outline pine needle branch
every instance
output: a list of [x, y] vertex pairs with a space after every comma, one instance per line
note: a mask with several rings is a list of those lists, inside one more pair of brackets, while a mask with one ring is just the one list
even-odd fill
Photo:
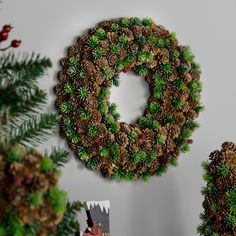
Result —
[[48, 113], [44, 114], [31, 116], [33, 117], [28, 120], [25, 120], [19, 127], [15, 128], [11, 128], [10, 133], [10, 143], [13, 145], [19, 143], [22, 145], [27, 146], [25, 145], [29, 144], [37, 146], [40, 143], [47, 140], [47, 137], [51, 135], [54, 131], [57, 123], [57, 116], [54, 114]]
[[[37, 88], [33, 90], [25, 93], [20, 96], [18, 96], [13, 100], [15, 101], [11, 101], [8, 107], [9, 107], [10, 116], [12, 121], [14, 125], [15, 124], [20, 120], [16, 119], [20, 116], [24, 116], [31, 117], [32, 113], [38, 112], [40, 110], [41, 106], [45, 104], [46, 102], [46, 97], [47, 97], [45, 92]], [[7, 105], [7, 101], [6, 101], [9, 97], [6, 93], [2, 99], [0, 99], [2, 103], [0, 103], [0, 109], [6, 106]], [[6, 115], [4, 111], [2, 116], [4, 121], [5, 114]]]
[[59, 148], [53, 148], [53, 149], [50, 155], [49, 156], [49, 157], [53, 162], [56, 167], [60, 167], [64, 166], [64, 164], [68, 163], [70, 159], [69, 157], [69, 153], [65, 150], [63, 148], [57, 147]]

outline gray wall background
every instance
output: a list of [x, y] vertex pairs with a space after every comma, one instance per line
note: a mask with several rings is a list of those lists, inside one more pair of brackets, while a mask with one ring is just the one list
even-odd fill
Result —
[[[199, 222], [198, 216], [202, 209], [201, 204], [203, 200], [200, 193], [201, 186], [204, 184], [201, 177], [202, 173], [200, 163], [207, 158], [211, 150], [217, 149], [223, 141], [230, 140], [235, 141], [236, 133], [236, 103], [235, 94], [236, 80], [235, 76], [236, 62], [236, 27], [236, 0], [134, 0], [121, 0], [117, 1], [111, 0], [5, 0], [1, 5], [0, 18], [1, 24], [8, 23], [14, 24], [15, 29], [10, 37], [23, 39], [23, 44], [19, 51], [34, 51], [49, 56], [55, 65], [41, 82], [41, 87], [46, 89], [49, 93], [49, 106], [45, 109], [53, 111], [53, 97], [52, 89], [56, 82], [55, 78], [58, 68], [57, 61], [65, 55], [65, 47], [71, 45], [77, 36], [103, 19], [126, 16], [152, 17], [156, 22], [165, 25], [170, 31], [176, 31], [180, 42], [191, 45], [197, 59], [202, 64], [204, 89], [202, 96], [202, 101], [206, 106], [206, 110], [200, 117], [201, 128], [194, 133], [194, 142], [189, 153], [180, 156], [178, 168], [172, 168], [160, 178], [153, 177], [149, 183], [120, 183], [105, 180], [95, 173], [86, 169], [79, 162], [73, 161], [65, 167], [60, 185], [68, 191], [71, 200], [111, 200], [111, 231], [113, 236], [143, 236], [147, 235], [170, 236], [184, 236], [197, 235], [195, 229]], [[141, 79], [122, 75], [121, 89], [112, 89], [112, 101], [116, 101], [120, 105], [119, 109], [122, 120], [131, 121], [139, 114], [146, 99], [148, 90]], [[66, 146], [63, 140], [56, 135], [38, 149], [42, 150], [58, 144]], [[126, 113], [130, 106], [136, 106], [130, 112]], [[85, 215], [80, 216], [82, 226], [86, 222], [82, 219]], [[127, 94], [127, 87], [134, 89]]]

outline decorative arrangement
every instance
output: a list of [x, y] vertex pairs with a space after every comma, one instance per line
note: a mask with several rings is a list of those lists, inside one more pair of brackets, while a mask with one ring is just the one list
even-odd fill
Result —
[[[46, 140], [48, 136], [53, 132], [57, 124], [57, 115], [48, 113], [40, 114], [40, 109], [46, 102], [46, 93], [38, 88], [37, 81], [51, 65], [50, 59], [45, 58], [41, 58], [37, 55], [26, 55], [22, 57], [15, 57], [14, 53], [0, 55], [0, 236], [23, 236], [38, 235], [43, 236], [55, 234], [57, 229], [56, 225], [62, 220], [66, 206], [67, 194], [58, 188], [57, 184], [60, 173], [59, 167], [68, 161], [68, 153], [61, 149], [55, 149], [49, 154], [41, 154], [35, 150], [36, 145]], [[6, 24], [0, 34], [0, 41], [7, 40], [5, 32], [9, 33], [12, 27]], [[11, 46], [1, 49], [4, 51], [11, 47], [15, 47], [21, 45], [11, 43]]]
[[[69, 48], [68, 56], [61, 60], [62, 69], [59, 74], [59, 83], [54, 90], [57, 95], [56, 106], [59, 111], [60, 119], [61, 135], [67, 139], [69, 146], [86, 165], [90, 169], [100, 170], [104, 176], [117, 179], [134, 180], [141, 178], [146, 181], [152, 175], [159, 176], [166, 171], [169, 165], [176, 166], [176, 161], [181, 152], [188, 152], [192, 143], [191, 134], [199, 126], [195, 119], [204, 108], [200, 103], [200, 94], [202, 87], [200, 80], [200, 66], [194, 61], [194, 56], [189, 47], [179, 45], [175, 33], [167, 31], [163, 26], [157, 25], [149, 18], [141, 19], [135, 18], [122, 18], [103, 22], [90, 30], [88, 34], [81, 37], [77, 43]], [[116, 104], [109, 102], [110, 89], [112, 85], [119, 86], [119, 74], [130, 70], [136, 72], [139, 76], [144, 77], [150, 87], [151, 95], [143, 115], [135, 123], [131, 124], [120, 122]]]
[[203, 177], [207, 184], [202, 190], [202, 194], [206, 197], [203, 203], [204, 213], [201, 214], [201, 219], [202, 223], [198, 227], [198, 234], [205, 236], [236, 236], [236, 145], [231, 142], [226, 142], [222, 144], [222, 149], [214, 151], [210, 155], [210, 161], [203, 162], [204, 173]]
[[109, 221], [110, 205], [110, 201], [88, 201], [83, 205], [85, 205], [86, 213], [88, 218], [87, 223], [88, 223], [88, 227], [85, 231], [81, 236], [110, 236], [110, 225]]

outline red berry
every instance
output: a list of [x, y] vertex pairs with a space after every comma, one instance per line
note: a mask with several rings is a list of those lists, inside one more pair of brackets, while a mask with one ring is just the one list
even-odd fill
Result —
[[16, 48], [20, 46], [21, 42], [21, 40], [12, 40], [11, 45], [11, 47]]
[[124, 73], [127, 73], [129, 69], [128, 67], [125, 67], [123, 70]]
[[87, 70], [86, 72], [88, 75], [92, 75], [93, 72], [91, 70]]
[[94, 140], [96, 142], [94, 143], [99, 143], [100, 141], [100, 137], [98, 136], [96, 136]]
[[19, 186], [20, 186], [22, 182], [22, 178], [20, 177], [15, 176], [14, 179], [14, 185]]
[[88, 78], [85, 77], [83, 78], [82, 79], [84, 83], [88, 82]]
[[56, 233], [57, 231], [57, 229], [55, 225], [52, 225], [48, 227], [48, 231], [51, 233]]
[[173, 96], [176, 97], [178, 97], [178, 93], [177, 92], [173, 92]]
[[169, 35], [169, 31], [167, 30], [163, 32], [163, 36], [168, 36]]
[[216, 219], [219, 223], [220, 222], [222, 218], [221, 217], [220, 215], [216, 215]]
[[8, 39], [8, 33], [3, 31], [1, 31], [0, 34], [0, 41], [4, 41]]
[[2, 31], [3, 31], [7, 33], [9, 33], [13, 27], [10, 25], [4, 25], [2, 29]]
[[192, 139], [188, 139], [187, 142], [188, 144], [192, 144], [193, 142], [193, 140]]

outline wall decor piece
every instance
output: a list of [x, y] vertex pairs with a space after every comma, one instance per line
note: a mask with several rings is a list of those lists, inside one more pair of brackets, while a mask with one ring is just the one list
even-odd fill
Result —
[[207, 236], [236, 236], [236, 145], [231, 142], [224, 142], [222, 146], [221, 150], [216, 150], [210, 154], [210, 160], [203, 162], [204, 173], [203, 177], [207, 184], [202, 190], [202, 194], [203, 194], [205, 198], [203, 204], [204, 211], [200, 216], [202, 221], [197, 230], [200, 235]]
[[86, 213], [88, 218], [87, 221], [88, 227], [85, 231], [81, 236], [93, 236], [91, 235], [98, 236], [110, 236], [110, 224], [109, 220], [110, 206], [110, 201], [86, 201], [85, 204]]
[[[80, 37], [78, 43], [70, 47], [66, 58], [61, 60], [62, 69], [59, 74], [59, 84], [54, 88], [57, 95], [56, 106], [59, 111], [60, 119], [61, 135], [67, 139], [69, 146], [86, 165], [90, 169], [100, 170], [104, 176], [117, 179], [134, 180], [141, 178], [146, 180], [153, 175], [160, 175], [167, 170], [169, 165], [175, 166], [180, 153], [189, 151], [192, 141], [191, 137], [192, 133], [198, 126], [195, 119], [203, 108], [200, 102], [200, 94], [202, 87], [200, 80], [200, 67], [196, 62], [193, 54], [188, 46], [180, 46], [174, 32], [170, 32], [160, 25], [156, 25], [150, 18], [140, 19], [135, 17], [104, 21], [97, 26], [89, 30], [88, 34]], [[131, 124], [120, 122], [116, 104], [109, 102], [110, 89], [112, 85], [119, 86], [119, 74], [130, 70], [145, 78], [149, 85], [151, 94], [143, 115], [135, 123]]]

